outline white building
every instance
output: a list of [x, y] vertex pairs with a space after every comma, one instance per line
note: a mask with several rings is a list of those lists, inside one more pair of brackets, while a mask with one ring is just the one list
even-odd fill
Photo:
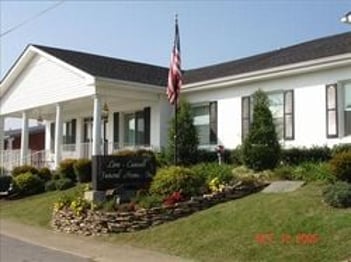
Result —
[[[0, 130], [3, 130], [4, 117], [22, 117], [22, 139], [20, 160], [23, 165], [28, 159], [28, 119], [44, 118], [46, 127], [46, 137], [45, 150], [46, 160], [56, 166], [61, 159], [68, 157], [88, 157], [92, 154], [110, 153], [115, 150], [127, 147], [150, 147], [157, 150], [166, 145], [168, 123], [172, 115], [172, 109], [166, 98], [166, 87], [168, 68], [166, 68], [62, 49], [33, 45], [29, 45], [1, 82], [0, 95]], [[293, 146], [331, 145], [351, 142], [351, 33], [344, 33], [307, 42], [270, 52], [242, 59], [184, 72], [184, 83], [181, 93], [194, 107], [194, 122], [198, 128], [201, 146], [210, 147], [221, 143], [227, 148], [234, 148], [242, 143], [242, 139], [248, 131], [252, 109], [250, 96], [259, 88], [268, 93], [271, 103], [271, 107], [282, 145]]]

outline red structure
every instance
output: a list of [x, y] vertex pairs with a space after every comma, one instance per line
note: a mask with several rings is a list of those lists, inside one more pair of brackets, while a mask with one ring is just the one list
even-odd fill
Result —
[[[45, 126], [35, 126], [29, 128], [29, 149], [33, 151], [40, 151], [45, 149]], [[18, 129], [14, 130], [9, 130], [5, 132], [5, 150], [12, 149], [20, 149], [21, 145], [21, 129]]]

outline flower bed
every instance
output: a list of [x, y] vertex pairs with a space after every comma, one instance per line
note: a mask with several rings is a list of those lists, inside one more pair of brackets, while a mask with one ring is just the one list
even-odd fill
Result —
[[189, 200], [171, 205], [165, 205], [148, 209], [139, 209], [135, 211], [125, 212], [104, 212], [91, 210], [78, 214], [68, 207], [64, 207], [60, 209], [55, 209], [51, 223], [54, 230], [62, 232], [79, 234], [87, 236], [92, 235], [98, 235], [112, 233], [130, 232], [144, 229], [177, 219], [208, 208], [214, 205], [242, 197], [261, 190], [268, 184], [266, 183], [252, 183], [248, 184], [240, 182], [232, 186], [225, 187], [222, 191], [197, 197], [193, 197]]

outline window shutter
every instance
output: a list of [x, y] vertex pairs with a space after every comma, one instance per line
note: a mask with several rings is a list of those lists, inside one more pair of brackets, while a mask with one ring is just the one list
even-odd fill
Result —
[[327, 138], [333, 138], [338, 137], [338, 112], [337, 107], [338, 109], [337, 90], [337, 86], [336, 84], [326, 85], [326, 128]]
[[293, 140], [294, 138], [294, 94], [293, 90], [288, 90], [284, 92], [284, 139], [287, 140]]
[[72, 131], [71, 142], [70, 140], [71, 144], [75, 144], [76, 142], [76, 119], [72, 119]]
[[242, 97], [242, 110], [241, 114], [242, 120], [242, 142], [243, 142], [248, 134], [250, 127], [250, 117], [251, 113], [250, 106], [250, 96], [244, 96], [246, 97]]
[[55, 134], [55, 123], [51, 123], [50, 126], [50, 148], [51, 152], [55, 153], [54, 152], [54, 148]]
[[115, 112], [113, 115], [113, 139], [114, 147], [113, 147], [114, 149], [116, 144], [119, 149], [119, 112]]
[[217, 120], [217, 101], [215, 101], [209, 103], [209, 109], [210, 127], [210, 144], [217, 144], [218, 142], [218, 133], [217, 131], [218, 127]]
[[150, 107], [146, 107], [145, 109], [144, 107], [144, 120], [145, 128], [144, 133], [145, 137], [144, 139], [145, 145], [150, 145], [150, 117], [151, 119], [150, 110], [151, 112]]

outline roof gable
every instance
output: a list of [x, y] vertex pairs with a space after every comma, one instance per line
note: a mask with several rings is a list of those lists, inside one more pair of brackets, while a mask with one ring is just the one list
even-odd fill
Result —
[[148, 84], [160, 86], [166, 86], [168, 70], [169, 69], [152, 65], [128, 61], [109, 57], [92, 54], [81, 52], [62, 49], [49, 47], [38, 45], [33, 46], [63, 61], [88, 73], [95, 76], [121, 80]]

